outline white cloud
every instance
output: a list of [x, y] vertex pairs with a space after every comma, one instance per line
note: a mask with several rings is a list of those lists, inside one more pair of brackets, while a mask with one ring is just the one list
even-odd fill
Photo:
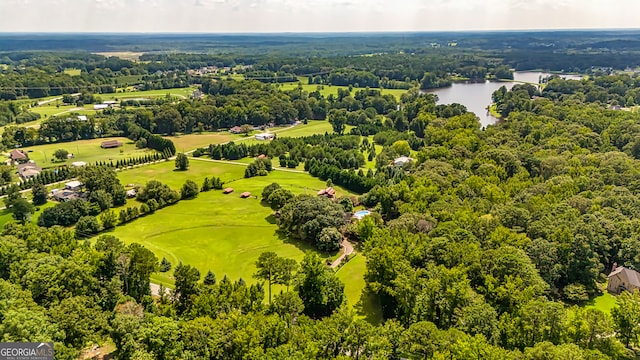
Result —
[[634, 0], [389, 0], [92, 0], [0, 0], [0, 31], [104, 31], [195, 32], [366, 31], [415, 31], [559, 28], [610, 28], [639, 27], [634, 15], [640, 12], [640, 1]]

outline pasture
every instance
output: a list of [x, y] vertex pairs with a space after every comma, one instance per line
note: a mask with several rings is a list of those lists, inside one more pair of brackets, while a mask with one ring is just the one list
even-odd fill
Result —
[[[265, 177], [243, 178], [245, 166], [192, 160], [188, 171], [173, 171], [174, 165], [171, 161], [119, 172], [120, 182], [142, 184], [151, 179], [157, 179], [177, 190], [189, 178], [201, 184], [204, 177], [220, 176], [226, 182], [224, 187], [232, 187], [236, 190], [227, 196], [218, 190], [202, 193], [195, 199], [182, 201], [177, 204], [160, 210], [153, 214], [116, 228], [111, 234], [127, 243], [138, 242], [152, 250], [159, 258], [166, 257], [174, 266], [181, 262], [195, 266], [204, 275], [210, 268], [219, 279], [226, 273], [233, 280], [241, 277], [249, 283], [254, 282], [252, 275], [255, 271], [255, 262], [262, 251], [274, 251], [280, 255], [301, 261], [305, 251], [312, 250], [308, 245], [290, 240], [278, 233], [271, 209], [263, 204], [259, 199], [263, 188], [274, 181], [296, 193], [314, 193], [325, 186], [323, 181], [302, 173], [290, 173], [276, 170]], [[153, 281], [165, 284], [173, 284], [169, 273], [154, 273]], [[250, 191], [253, 197], [240, 199], [240, 192]], [[338, 194], [349, 194], [345, 190], [338, 188]], [[334, 254], [322, 254], [328, 258]]]
[[[319, 90], [321, 94], [325, 97], [332, 95], [337, 96], [338, 92], [338, 89], [348, 90], [348, 86], [336, 86], [330, 85], [306, 84], [306, 79], [301, 86], [303, 91], [310, 92], [314, 91]], [[401, 95], [407, 92], [409, 90], [399, 89], [393, 89], [371, 88], [372, 89], [381, 91], [382, 95], [390, 94], [395, 96], [399, 100]], [[300, 83], [295, 83], [291, 83], [277, 84], [278, 89], [285, 91], [297, 89]], [[359, 90], [363, 90], [366, 88], [362, 88], [352, 87], [352, 95]]]
[[233, 134], [226, 132], [212, 132], [196, 133], [172, 136], [165, 137], [173, 141], [178, 152], [188, 152], [198, 148], [207, 147], [211, 144], [219, 144], [245, 138], [244, 135]]
[[103, 100], [121, 100], [125, 99], [146, 98], [163, 97], [167, 95], [178, 97], [183, 99], [188, 98], [197, 87], [191, 86], [193, 87], [168, 89], [150, 90], [141, 91], [131, 90], [120, 92], [105, 94], [95, 94]]
[[[115, 161], [144, 155], [153, 153], [153, 151], [148, 149], [137, 149], [132, 141], [123, 137], [115, 137], [111, 138], [105, 138], [85, 140], [80, 140], [72, 142], [41, 145], [22, 148], [28, 153], [30, 159], [35, 161], [40, 167], [55, 166], [65, 164], [70, 164], [76, 161], [84, 161], [90, 164], [99, 161]], [[54, 152], [59, 149], [64, 149], [73, 154], [75, 158], [64, 161], [54, 161]], [[100, 147], [101, 142], [110, 140], [117, 140], [124, 145], [118, 148], [104, 149]]]

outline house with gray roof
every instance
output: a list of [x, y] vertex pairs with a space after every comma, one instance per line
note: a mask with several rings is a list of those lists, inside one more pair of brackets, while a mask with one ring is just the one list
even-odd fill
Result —
[[608, 276], [608, 280], [607, 289], [610, 293], [618, 295], [623, 291], [629, 291], [640, 290], [640, 273], [634, 270], [626, 268], [621, 266], [619, 267], [614, 263], [612, 271]]

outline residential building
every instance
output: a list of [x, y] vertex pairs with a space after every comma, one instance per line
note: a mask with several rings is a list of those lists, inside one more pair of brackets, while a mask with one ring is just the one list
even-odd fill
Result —
[[25, 163], [19, 164], [17, 166], [17, 172], [19, 176], [23, 179], [27, 179], [32, 178], [37, 176], [41, 173], [42, 169], [38, 167], [36, 163], [32, 161], [30, 161]]
[[239, 126], [235, 126], [231, 128], [230, 127], [229, 132], [230, 132], [234, 134], [238, 134], [242, 133], [242, 128]]
[[123, 145], [124, 144], [116, 140], [109, 140], [101, 143], [101, 147], [105, 149], [110, 148], [115, 148], [119, 147]]
[[608, 280], [607, 289], [610, 293], [615, 294], [619, 294], [623, 291], [631, 291], [640, 289], [640, 273], [634, 270], [626, 268], [621, 266], [619, 267], [614, 263], [612, 271], [608, 276]]
[[319, 196], [323, 196], [331, 199], [335, 197], [336, 193], [335, 189], [331, 187], [327, 187], [326, 189], [321, 189], [323, 190], [318, 191], [317, 195]]
[[414, 161], [414, 159], [406, 156], [402, 156], [397, 158], [396, 158], [393, 163], [395, 167], [404, 167], [405, 165]]
[[15, 149], [10, 152], [10, 159], [15, 162], [24, 162], [28, 161], [28, 156], [23, 150]]
[[65, 183], [65, 187], [64, 190], [76, 191], [80, 191], [84, 185], [82, 182], [76, 180]]

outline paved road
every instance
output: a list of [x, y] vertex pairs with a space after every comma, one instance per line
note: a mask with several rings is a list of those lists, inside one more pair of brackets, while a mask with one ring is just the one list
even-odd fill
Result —
[[345, 239], [341, 244], [342, 250], [342, 254], [329, 266], [333, 269], [339, 266], [345, 257], [351, 255], [354, 251], [353, 245]]

